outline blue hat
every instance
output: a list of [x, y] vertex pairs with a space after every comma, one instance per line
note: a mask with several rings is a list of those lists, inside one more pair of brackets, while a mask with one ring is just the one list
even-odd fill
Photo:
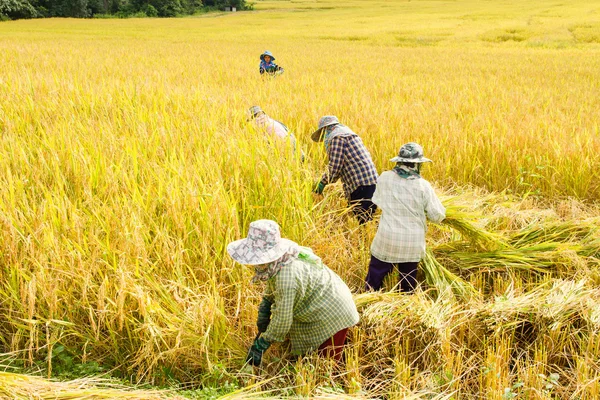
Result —
[[275, 59], [275, 58], [270, 51], [266, 50], [262, 55], [261, 53], [260, 60], [264, 61], [264, 57], [266, 56], [270, 56], [272, 61], [276, 60]]

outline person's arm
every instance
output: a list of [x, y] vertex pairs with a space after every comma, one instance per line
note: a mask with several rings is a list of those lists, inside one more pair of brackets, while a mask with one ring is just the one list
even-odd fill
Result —
[[263, 298], [265, 298], [271, 303], [275, 302], [273, 290], [271, 286], [267, 284], [265, 289], [263, 293]]
[[265, 73], [265, 68], [263, 62], [261, 61], [259, 65], [259, 71], [261, 75]]
[[271, 321], [266, 331], [260, 336], [270, 343], [275, 342], [283, 342], [290, 329], [293, 321], [293, 312], [296, 293], [296, 283], [292, 271], [285, 271], [281, 270], [276, 277], [276, 286], [274, 294], [274, 301], [271, 307]]
[[320, 182], [325, 186], [330, 183], [334, 182], [340, 177], [344, 162], [345, 156], [345, 149], [346, 143], [344, 138], [339, 136], [332, 139], [330, 144], [327, 150], [328, 156], [328, 171], [324, 173]]
[[382, 178], [382, 176], [379, 176], [377, 180], [376, 188], [372, 197], [372, 202], [377, 205], [381, 207], [382, 194], [382, 190], [386, 190], [382, 187], [384, 186], [384, 182]]
[[265, 297], [264, 296], [258, 308], [257, 319], [257, 327], [259, 332], [265, 332], [268, 328], [269, 323], [270, 325], [271, 311], [272, 301]]
[[428, 219], [433, 222], [438, 223], [442, 222], [446, 215], [446, 210], [437, 196], [432, 186], [426, 181], [425, 200], [425, 211]]

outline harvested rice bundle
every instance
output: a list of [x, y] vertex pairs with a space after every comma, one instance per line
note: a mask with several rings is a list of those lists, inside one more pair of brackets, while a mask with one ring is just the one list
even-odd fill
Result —
[[600, 219], [596, 218], [583, 221], [573, 221], [575, 220], [555, 222], [550, 224], [540, 224], [524, 229], [513, 235], [509, 239], [509, 243], [516, 247], [530, 246], [536, 244], [547, 242], [565, 243], [570, 242], [582, 242], [589, 238], [594, 237], [598, 232], [598, 226]]
[[[545, 273], [555, 272], [558, 267], [570, 266], [577, 261], [572, 257], [584, 248], [576, 244], [558, 243], [541, 243], [536, 245], [517, 249], [513, 248], [504, 249], [491, 252], [484, 252], [478, 253], [457, 251], [445, 253], [445, 257], [449, 258], [463, 269], [470, 270], [476, 269], [490, 271], [523, 270], [528, 272]], [[447, 247], [441, 250], [448, 250]]]
[[[590, 304], [596, 304], [600, 298], [600, 290], [589, 286], [586, 280], [575, 281], [567, 280], [551, 280], [522, 295], [516, 295], [511, 290], [502, 296], [496, 296], [494, 302], [486, 304], [481, 311], [488, 315], [484, 319], [488, 325], [495, 326], [495, 330], [504, 329], [518, 325], [523, 322], [539, 325], [539, 329], [557, 330], [566, 327], [578, 327], [577, 321], [587, 321], [592, 322], [593, 309], [590, 309]], [[592, 323], [595, 329], [596, 324]]]
[[179, 396], [170, 396], [168, 391], [148, 390], [132, 390], [119, 385], [112, 384], [107, 380], [95, 378], [86, 378], [65, 382], [53, 381], [34, 376], [5, 372], [0, 372], [0, 398], [24, 399], [33, 398], [41, 400], [50, 399], [56, 400], [79, 399], [126, 399], [130, 400], [155, 399], [184, 399]]
[[468, 299], [479, 295], [479, 292], [468, 282], [464, 280], [459, 276], [453, 273], [439, 263], [431, 251], [427, 250], [424, 258], [421, 263], [425, 276], [426, 282], [437, 290], [440, 294], [451, 290], [457, 297], [464, 299]]
[[481, 250], [492, 250], [509, 247], [502, 235], [488, 231], [475, 225], [478, 215], [466, 212], [454, 205], [446, 205], [446, 217], [442, 223], [460, 233], [465, 240], [471, 243]]
[[359, 311], [364, 308], [374, 303], [376, 303], [388, 298], [393, 295], [401, 295], [396, 292], [384, 292], [376, 291], [374, 292], [369, 292], [358, 294], [353, 296], [356, 306]]
[[578, 252], [579, 255], [584, 257], [595, 258], [600, 258], [600, 239], [593, 241], [581, 247], [581, 248]]

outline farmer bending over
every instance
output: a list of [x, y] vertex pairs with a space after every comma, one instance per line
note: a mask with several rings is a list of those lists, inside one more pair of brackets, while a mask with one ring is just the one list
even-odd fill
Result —
[[397, 163], [393, 170], [383, 172], [379, 178], [372, 201], [381, 208], [382, 214], [377, 232], [371, 247], [371, 257], [366, 280], [366, 289], [380, 290], [385, 277], [394, 267], [398, 268], [400, 275], [400, 291], [410, 293], [416, 286], [417, 265], [426, 251], [425, 236], [427, 229], [426, 218], [439, 224], [445, 217], [445, 209], [436, 195], [430, 183], [420, 176], [421, 164], [432, 160], [425, 158], [421, 145], [414, 143], [407, 143], [401, 147], [398, 156], [390, 160]]
[[340, 277], [322, 263], [321, 259], [310, 250], [280, 236], [280, 229], [276, 222], [269, 220], [259, 220], [251, 223], [249, 228], [248, 237], [228, 244], [227, 250], [232, 258], [242, 264], [255, 266], [255, 273], [252, 282], [266, 282], [266, 288], [259, 308], [257, 324], [260, 336], [255, 339], [248, 353], [247, 362], [256, 366], [260, 365], [263, 354], [273, 342], [282, 342], [289, 333], [293, 354], [302, 355], [317, 349], [319, 354], [329, 356], [340, 362], [345, 342], [347, 330], [360, 320], [350, 290]]
[[311, 136], [313, 141], [318, 142], [323, 141], [328, 155], [328, 170], [322, 177], [314, 189], [315, 193], [322, 194], [326, 185], [332, 183], [341, 178], [345, 194], [349, 201], [350, 205], [360, 224], [370, 221], [377, 207], [371, 200], [375, 189], [377, 178], [377, 171], [370, 154], [364, 145], [360, 137], [346, 126], [340, 124], [336, 116], [325, 116], [320, 119], [318, 128]]
[[273, 76], [279, 75], [285, 72], [283, 68], [274, 63], [275, 58], [270, 51], [265, 51], [260, 57], [259, 71], [261, 75], [265, 74]]
[[[273, 119], [266, 114], [259, 106], [253, 106], [248, 111], [249, 116], [247, 121], [253, 121], [257, 128], [278, 139], [287, 141], [291, 144], [295, 153], [296, 150], [296, 138], [283, 123]], [[300, 151], [301, 160], [304, 161], [304, 153]]]

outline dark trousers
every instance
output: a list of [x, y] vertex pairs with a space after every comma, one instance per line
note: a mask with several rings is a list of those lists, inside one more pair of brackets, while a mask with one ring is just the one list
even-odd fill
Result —
[[417, 272], [418, 262], [393, 263], [389, 263], [382, 261], [371, 255], [366, 281], [365, 290], [380, 290], [382, 286], [384, 279], [392, 270], [395, 266], [399, 270], [400, 278], [400, 292], [412, 292], [416, 286], [417, 280]]
[[371, 200], [375, 191], [376, 185], [369, 185], [365, 186], [360, 186], [350, 194], [350, 206], [352, 207], [352, 211], [361, 225], [372, 220], [374, 212], [376, 211], [377, 207]]

